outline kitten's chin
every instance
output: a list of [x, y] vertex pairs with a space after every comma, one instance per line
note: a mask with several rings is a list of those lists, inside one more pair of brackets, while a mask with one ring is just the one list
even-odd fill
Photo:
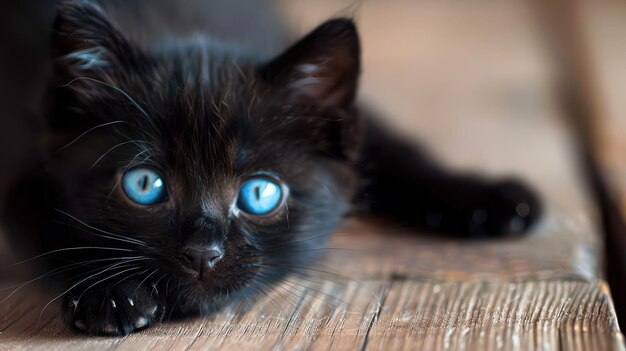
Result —
[[239, 297], [251, 294], [243, 292], [248, 288], [247, 284], [228, 284], [222, 280], [212, 279], [199, 280], [197, 276], [187, 279], [183, 284], [178, 292], [180, 295], [175, 299], [179, 300], [177, 308], [182, 315], [206, 315], [218, 312], [223, 308], [235, 302], [240, 301]]

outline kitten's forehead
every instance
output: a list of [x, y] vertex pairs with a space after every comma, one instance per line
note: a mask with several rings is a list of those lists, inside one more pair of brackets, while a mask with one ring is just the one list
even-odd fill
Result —
[[258, 59], [249, 56], [246, 52], [235, 46], [229, 46], [206, 36], [197, 36], [187, 39], [166, 43], [152, 53], [156, 63], [164, 70], [160, 75], [167, 75], [179, 85], [190, 85], [200, 88], [215, 90], [220, 89], [227, 85], [245, 84], [255, 77], [255, 69]]
[[193, 182], [233, 175], [244, 157], [240, 156], [240, 150], [244, 150], [245, 140], [241, 139], [245, 132], [256, 128], [254, 118], [259, 112], [254, 99], [257, 94], [250, 68], [239, 63], [235, 60], [222, 57], [217, 58], [202, 50], [189, 51], [190, 56], [184, 57], [180, 54], [168, 60], [161, 60], [158, 76], [165, 77], [163, 84], [150, 89], [149, 104], [150, 123], [145, 123], [147, 130], [145, 134], [158, 146], [165, 167], [170, 167]]

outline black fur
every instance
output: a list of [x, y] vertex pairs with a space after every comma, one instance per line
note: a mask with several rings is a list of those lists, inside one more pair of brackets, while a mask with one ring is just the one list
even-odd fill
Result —
[[[22, 237], [38, 254], [73, 247], [92, 247], [53, 253], [40, 267], [45, 271], [60, 270], [54, 277], [61, 286], [64, 318], [71, 327], [90, 334], [126, 334], [153, 324], [167, 315], [207, 314], [240, 297], [260, 292], [311, 261], [313, 253], [356, 204], [369, 203], [372, 210], [427, 229], [470, 237], [489, 237], [521, 233], [539, 216], [539, 203], [534, 194], [513, 180], [497, 183], [446, 173], [409, 144], [399, 141], [368, 117], [360, 115], [354, 103], [360, 68], [360, 50], [357, 32], [351, 19], [336, 19], [325, 23], [271, 61], [208, 39], [198, 39], [145, 49], [134, 44], [122, 35], [98, 7], [84, 3], [64, 2], [55, 21], [52, 49], [55, 62], [54, 97], [49, 121], [50, 151], [44, 166], [14, 191], [11, 217], [15, 230], [32, 234]], [[255, 217], [231, 211], [242, 180], [259, 171], [272, 171], [289, 189], [286, 205], [268, 216]], [[126, 170], [138, 165], [150, 166], [162, 173], [168, 188], [167, 202], [147, 207], [131, 203], [120, 189], [119, 180]], [[216, 244], [224, 247], [224, 257], [205, 276], [191, 269], [182, 252], [184, 246], [207, 247]], [[21, 207], [42, 213], [37, 224], [26, 220]]]

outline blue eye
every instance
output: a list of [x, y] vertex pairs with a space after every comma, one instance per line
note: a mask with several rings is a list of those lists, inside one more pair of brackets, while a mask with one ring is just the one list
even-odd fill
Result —
[[282, 199], [282, 189], [278, 184], [268, 179], [259, 177], [260, 178], [253, 178], [247, 181], [241, 186], [237, 202], [237, 206], [243, 211], [253, 215], [263, 215], [269, 213], [278, 207]]
[[124, 174], [121, 181], [123, 189], [129, 199], [138, 204], [143, 205], [152, 205], [164, 200], [167, 194], [164, 182], [160, 175], [151, 169], [149, 168], [139, 167], [130, 170]]

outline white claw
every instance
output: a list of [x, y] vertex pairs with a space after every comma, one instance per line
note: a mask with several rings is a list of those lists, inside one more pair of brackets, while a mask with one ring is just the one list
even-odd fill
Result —
[[144, 317], [140, 317], [136, 320], [135, 324], [135, 328], [137, 328], [137, 329], [145, 327], [148, 323], [148, 320]]
[[134, 306], [134, 301], [130, 298], [128, 298], [128, 303], [129, 301], [130, 306]]
[[76, 299], [72, 299], [72, 301], [70, 303], [70, 307], [72, 307], [75, 311], [78, 306], [78, 300]]
[[153, 317], [154, 317], [157, 311], [157, 307], [156, 305], [154, 306], [148, 310], [148, 313]]
[[80, 320], [76, 320], [74, 323], [75, 327], [80, 330], [83, 331], [85, 331], [87, 328], [85, 324]]
[[110, 299], [111, 304], [113, 308], [116, 308], [117, 307], [116, 303], [114, 299]]

